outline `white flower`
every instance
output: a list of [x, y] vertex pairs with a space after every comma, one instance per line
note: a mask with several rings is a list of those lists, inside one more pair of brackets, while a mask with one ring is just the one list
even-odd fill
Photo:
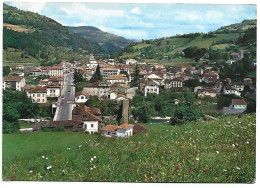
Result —
[[197, 130], [197, 132], [200, 132], [200, 130]]
[[196, 160], [199, 161], [199, 158], [197, 156]]
[[79, 145], [79, 148], [83, 146], [81, 145]]
[[219, 154], [219, 151], [216, 151], [217, 154]]
[[232, 144], [232, 147], [235, 147], [235, 144]]
[[93, 170], [92, 166], [90, 169]]
[[93, 168], [97, 168], [95, 166], [95, 164]]
[[34, 171], [29, 171], [31, 173]]
[[231, 123], [229, 122], [228, 122], [229, 124]]
[[90, 143], [90, 140], [89, 141]]
[[42, 156], [43, 160], [45, 157], [46, 156]]
[[45, 159], [48, 160], [48, 158]]
[[237, 170], [240, 170], [242, 168], [236, 167]]
[[222, 170], [225, 172], [228, 170], [224, 169]]
[[63, 168], [62, 173], [65, 173], [65, 170]]
[[248, 144], [249, 144], [249, 141], [245, 142]]
[[43, 176], [40, 176], [41, 179]]
[[93, 157], [96, 158], [96, 156]]
[[71, 150], [72, 149], [68, 147], [67, 150]]
[[47, 167], [47, 170], [51, 169], [53, 167], [51, 165]]

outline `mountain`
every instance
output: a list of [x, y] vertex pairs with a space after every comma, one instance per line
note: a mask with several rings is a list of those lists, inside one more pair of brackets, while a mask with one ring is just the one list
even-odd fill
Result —
[[[162, 38], [149, 40], [143, 40], [140, 42], [131, 43], [130, 45], [118, 53], [117, 58], [120, 59], [134, 58], [151, 63], [156, 63], [161, 62], [167, 65], [180, 64], [187, 64], [194, 63], [200, 59], [201, 54], [198, 49], [202, 49], [204, 54], [209, 52], [209, 50], [214, 51], [220, 54], [225, 54], [223, 60], [227, 58], [230, 51], [238, 51], [238, 49], [243, 49], [250, 50], [255, 55], [256, 33], [256, 20], [245, 20], [240, 23], [233, 24], [228, 26], [224, 26], [215, 31], [207, 33], [193, 33]], [[189, 48], [190, 47], [191, 51], [198, 51], [197, 58], [191, 57], [184, 53], [185, 49]], [[251, 47], [246, 44], [249, 40]]]
[[104, 32], [99, 29], [95, 27], [89, 26], [81, 26], [79, 27], [68, 27], [71, 31], [91, 41], [98, 43], [101, 47], [102, 50], [108, 53], [113, 53], [121, 50], [134, 41], [129, 40], [124, 38], [110, 33]]
[[[102, 52], [102, 51], [98, 44], [94, 42], [79, 36], [80, 35], [75, 34], [66, 27], [52, 19], [29, 11], [23, 11], [11, 6], [4, 4], [3, 7], [3, 40], [4, 56], [4, 60], [9, 61], [15, 60], [7, 54], [11, 51], [20, 52], [21, 59], [25, 57], [30, 58], [37, 60], [56, 60], [62, 58], [66, 55], [70, 54], [71, 57], [77, 55], [87, 55], [91, 53], [97, 54]], [[5, 57], [9, 57], [9, 60]]]

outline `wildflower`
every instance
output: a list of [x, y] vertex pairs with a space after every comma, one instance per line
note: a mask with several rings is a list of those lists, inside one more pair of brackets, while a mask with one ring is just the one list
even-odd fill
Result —
[[40, 176], [41, 179], [43, 176]]
[[96, 156], [93, 157], [96, 158]]
[[230, 124], [230, 122], [227, 123]]
[[197, 156], [196, 160], [199, 161], [199, 158]]
[[242, 168], [236, 167], [237, 170], [240, 170]]
[[90, 140], [89, 141], [90, 143]]
[[63, 168], [62, 173], [66, 174], [65, 173], [65, 170]]
[[216, 151], [217, 154], [219, 154], [219, 151]]
[[200, 130], [197, 130], [197, 132], [200, 132]]
[[96, 168], [94, 164], [93, 168]]
[[46, 156], [42, 156], [43, 160], [45, 157]]
[[178, 170], [181, 168], [178, 166], [175, 168]]
[[78, 146], [79, 148], [83, 146], [81, 145]]
[[232, 144], [232, 147], [235, 147], [235, 144]]
[[92, 166], [90, 169], [91, 170], [93, 170]]
[[68, 147], [67, 150], [71, 150], [72, 149]]
[[224, 169], [222, 170], [225, 172], [228, 170]]
[[249, 141], [245, 142], [248, 144], [249, 144]]
[[29, 171], [31, 173], [34, 171]]
[[51, 169], [53, 167], [51, 165], [47, 167], [47, 170]]

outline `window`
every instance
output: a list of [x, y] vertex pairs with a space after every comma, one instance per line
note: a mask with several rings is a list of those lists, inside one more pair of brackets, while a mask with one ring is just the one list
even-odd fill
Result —
[[40, 94], [37, 94], [37, 97], [40, 97]]
[[44, 102], [44, 99], [42, 99], [42, 102]]
[[81, 99], [84, 99], [84, 96], [81, 96]]
[[35, 94], [33, 94], [33, 97], [35, 97]]
[[95, 124], [91, 124], [91, 127], [95, 126], [93, 125]]

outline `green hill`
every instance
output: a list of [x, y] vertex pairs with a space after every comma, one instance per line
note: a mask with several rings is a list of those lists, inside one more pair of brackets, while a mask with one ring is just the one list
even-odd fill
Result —
[[230, 183], [234, 182], [239, 183], [251, 183], [255, 181], [256, 165], [256, 114], [245, 114], [241, 116], [224, 116], [215, 121], [208, 121], [192, 122], [179, 126], [147, 124], [149, 132], [145, 134], [134, 135], [130, 138], [106, 138], [95, 135], [88, 135], [84, 133], [66, 132], [41, 132], [29, 133], [3, 134], [3, 154], [2, 171], [3, 180], [24, 181], [102, 181], [125, 182], [187, 182]]
[[[67, 27], [63, 26], [57, 22], [50, 18], [28, 11], [23, 11], [5, 4], [3, 6], [3, 36], [4, 62], [28, 62], [28, 59], [35, 61], [43, 60], [46, 61], [56, 60], [62, 58], [70, 58], [77, 55], [81, 54], [86, 55], [90, 53], [98, 53], [102, 52], [98, 44], [83, 38], [77, 35], [70, 31]], [[14, 59], [13, 57], [8, 54], [12, 51], [17, 53]]]
[[102, 50], [108, 53], [113, 53], [121, 50], [130, 44], [132, 41], [116, 35], [101, 31], [100, 29], [90, 26], [81, 26], [79, 27], [69, 27], [70, 30], [75, 33], [89, 40], [97, 43], [101, 46]]
[[[238, 48], [243, 48], [248, 49], [238, 41], [247, 33], [253, 32], [250, 30], [255, 30], [256, 26], [256, 20], [244, 20], [243, 22], [235, 24], [228, 26], [222, 27], [214, 32], [204, 33], [193, 33], [162, 38], [158, 39], [146, 40], [142, 40], [142, 42], [133, 43], [116, 55], [120, 59], [134, 58], [153, 63], [161, 62], [165, 64], [172, 65], [180, 63], [182, 64], [189, 63], [195, 63], [194, 59], [186, 58], [182, 51], [189, 47], [193, 47], [209, 49], [217, 51], [219, 50], [222, 53], [229, 53], [229, 51], [237, 51]], [[256, 36], [253, 40], [256, 41]]]

